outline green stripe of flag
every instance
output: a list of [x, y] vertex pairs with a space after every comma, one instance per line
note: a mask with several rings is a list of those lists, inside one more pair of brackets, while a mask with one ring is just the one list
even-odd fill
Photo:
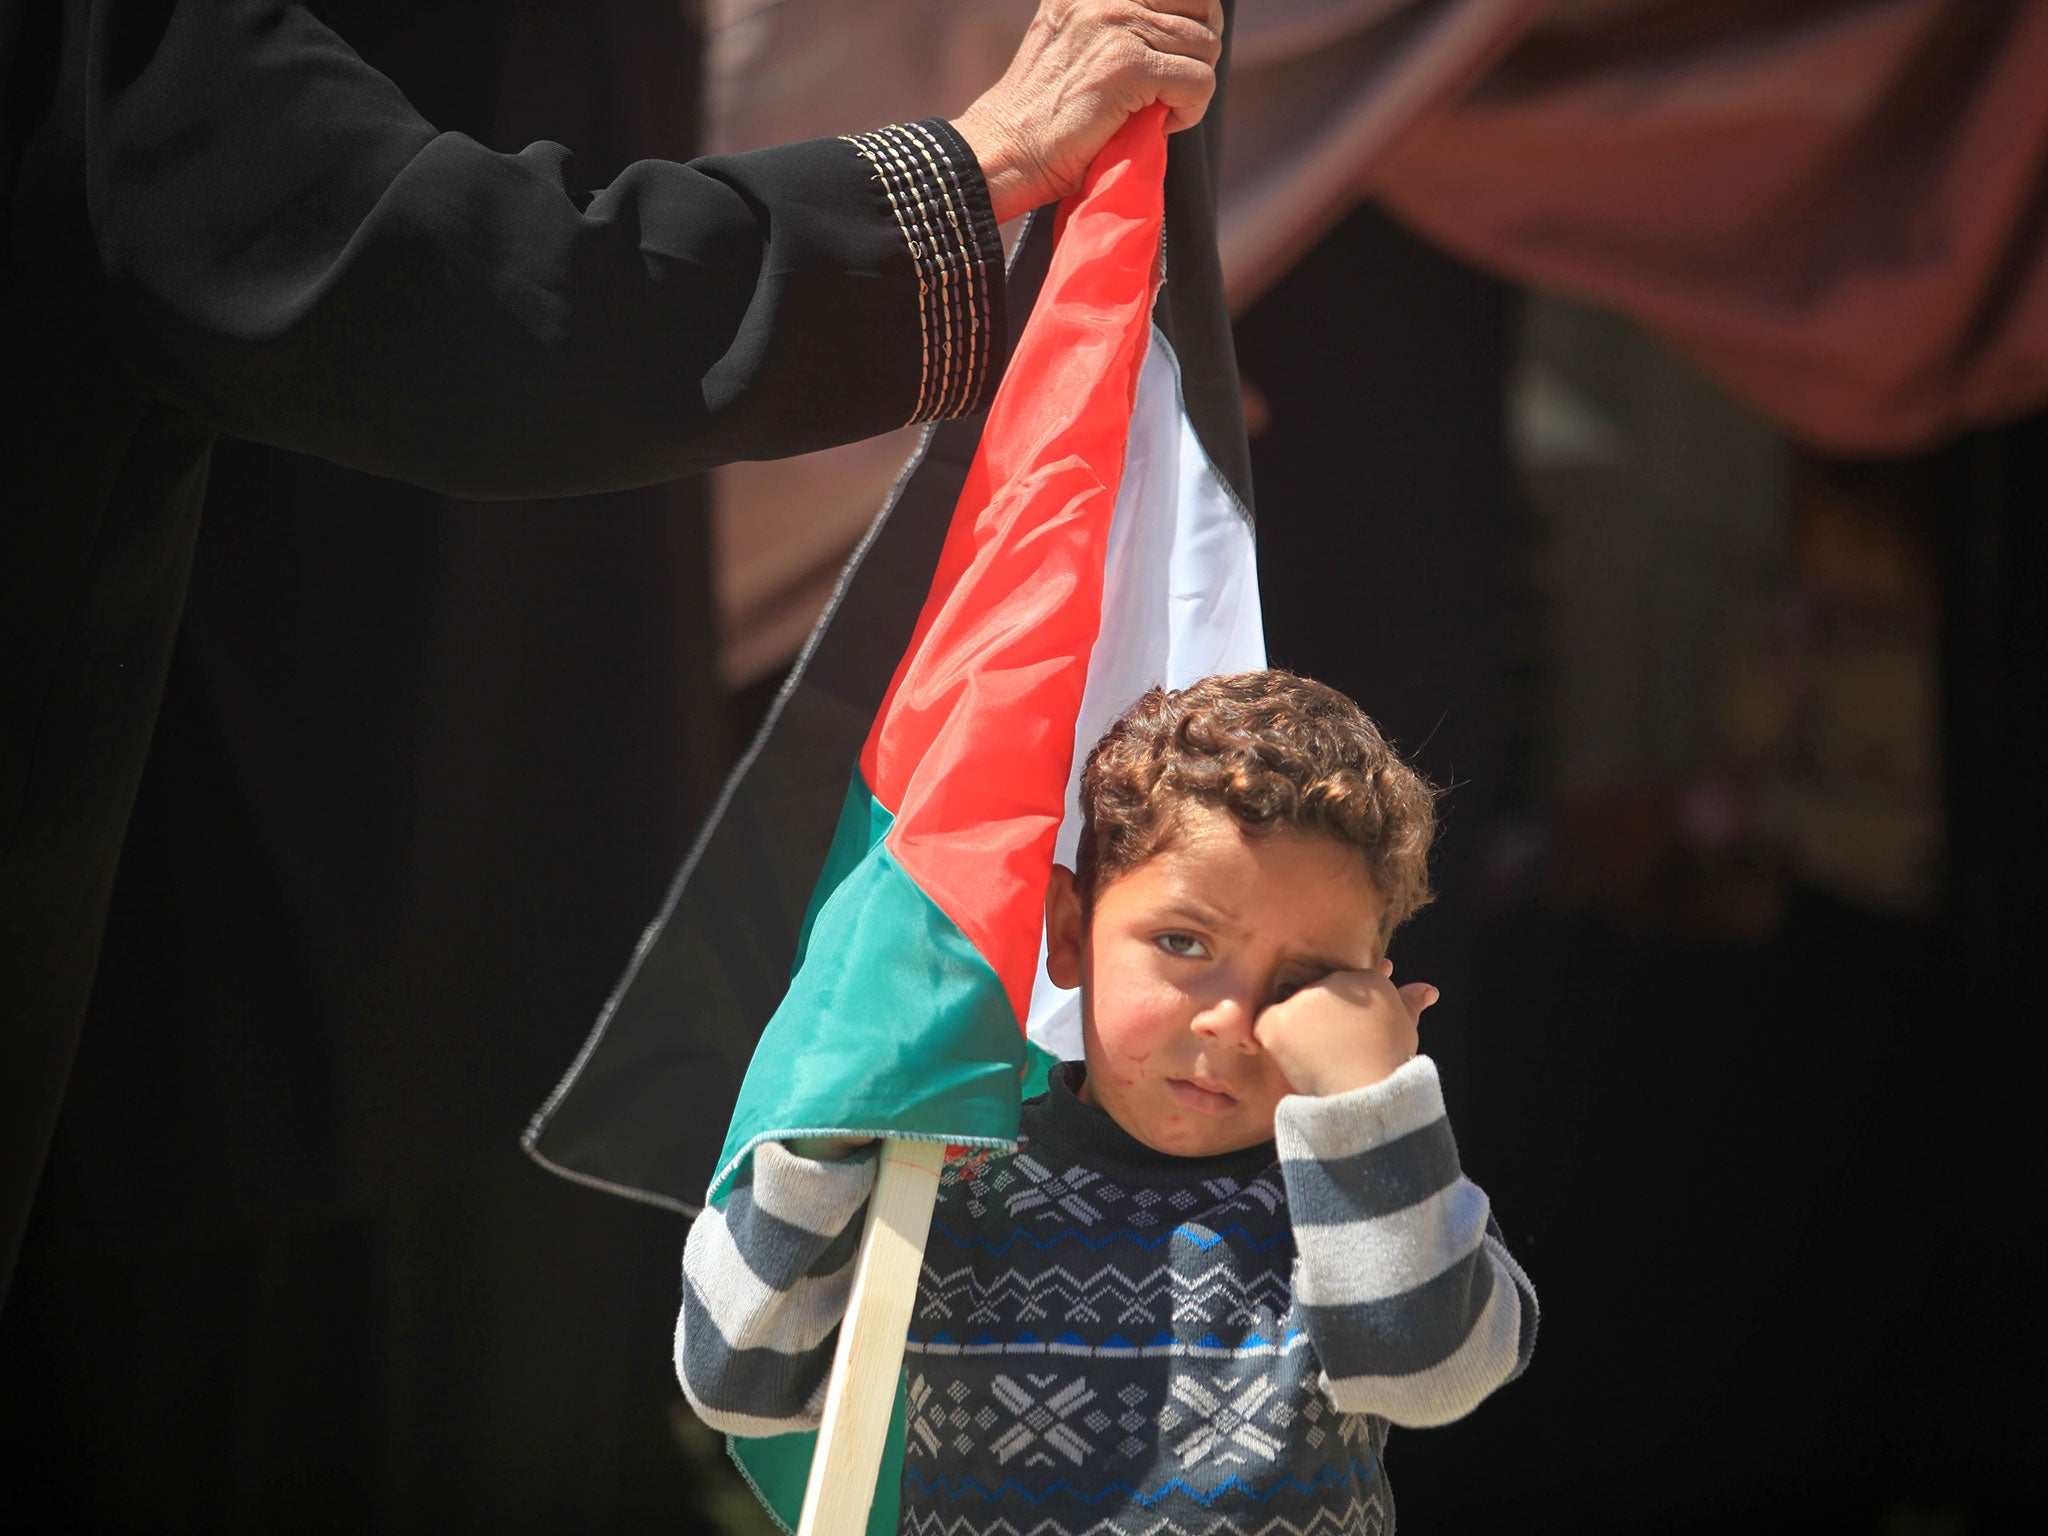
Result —
[[[818, 1431], [809, 1431], [770, 1437], [728, 1439], [729, 1454], [766, 1509], [784, 1531], [794, 1532], [798, 1526]], [[908, 1408], [900, 1380], [881, 1462], [881, 1470], [866, 1529], [866, 1536], [897, 1536], [901, 1502], [901, 1479], [893, 1474], [903, 1466]]]
[[1025, 1043], [1011, 1003], [997, 975], [958, 928], [902, 868], [883, 841], [894, 819], [855, 772], [805, 923], [789, 991], [762, 1035], [742, 1086], [710, 1195], [721, 1200], [747, 1154], [760, 1141], [806, 1135], [866, 1135], [947, 1140], [952, 1143], [1010, 1145], [1017, 1134], [1020, 1078], [1026, 1064]]

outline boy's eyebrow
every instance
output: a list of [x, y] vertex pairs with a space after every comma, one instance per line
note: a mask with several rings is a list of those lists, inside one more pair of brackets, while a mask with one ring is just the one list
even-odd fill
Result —
[[[1165, 915], [1182, 917], [1200, 926], [1227, 930], [1240, 926], [1236, 914], [1190, 899], [1172, 901], [1163, 909]], [[1295, 959], [1312, 968], [1319, 968], [1328, 973], [1370, 968], [1377, 958], [1374, 954], [1362, 962], [1331, 954], [1317, 952], [1295, 955]]]
[[1224, 928], [1237, 927], [1240, 921], [1235, 913], [1211, 907], [1204, 903], [1190, 899], [1182, 899], [1171, 903], [1164, 909], [1167, 915], [1184, 917], [1202, 926]]
[[1303, 954], [1296, 958], [1309, 967], [1320, 969], [1327, 974], [1372, 968], [1372, 958], [1363, 963], [1325, 954]]
[[[1169, 902], [1161, 910], [1165, 916], [1182, 918], [1202, 927], [1224, 930], [1241, 929], [1243, 923], [1235, 912], [1188, 897], [1182, 897]], [[1312, 968], [1320, 968], [1328, 973], [1370, 968], [1378, 959], [1377, 952], [1370, 954], [1362, 962], [1334, 954], [1318, 952], [1296, 954], [1292, 958]]]

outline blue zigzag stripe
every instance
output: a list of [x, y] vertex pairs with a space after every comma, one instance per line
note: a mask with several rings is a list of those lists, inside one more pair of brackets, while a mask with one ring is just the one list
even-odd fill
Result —
[[1022, 1239], [1044, 1253], [1063, 1241], [1073, 1238], [1093, 1252], [1118, 1241], [1130, 1241], [1148, 1252], [1178, 1236], [1184, 1235], [1204, 1252], [1234, 1234], [1243, 1240], [1253, 1253], [1261, 1253], [1281, 1242], [1292, 1243], [1293, 1233], [1286, 1225], [1261, 1239], [1235, 1223], [1218, 1233], [1196, 1233], [1179, 1226], [1150, 1239], [1128, 1230], [1118, 1230], [1094, 1239], [1078, 1229], [1064, 1228], [1043, 1240], [1022, 1228], [1015, 1229], [999, 1243], [984, 1237], [963, 1237], [938, 1220], [933, 1220], [931, 1232], [945, 1236], [957, 1249], [984, 1249], [997, 1257], [1005, 1256], [1015, 1241]]
[[939, 1352], [982, 1353], [1090, 1353], [1103, 1356], [1134, 1355], [1172, 1351], [1255, 1353], [1278, 1349], [1285, 1351], [1307, 1335], [1301, 1327], [1291, 1327], [1276, 1341], [1253, 1331], [1234, 1344], [1226, 1342], [1213, 1331], [1194, 1341], [1181, 1340], [1169, 1330], [1159, 1333], [1148, 1344], [1137, 1344], [1117, 1333], [1093, 1345], [1072, 1329], [1053, 1340], [1043, 1340], [1028, 1329], [1005, 1341], [987, 1330], [964, 1343], [955, 1340], [945, 1328], [921, 1339], [914, 1333], [908, 1334], [908, 1346]]
[[1010, 1493], [1035, 1506], [1065, 1492], [1090, 1508], [1115, 1494], [1123, 1494], [1142, 1507], [1151, 1508], [1178, 1490], [1205, 1508], [1231, 1492], [1240, 1493], [1261, 1504], [1290, 1489], [1307, 1497], [1320, 1490], [1370, 1481], [1377, 1473], [1377, 1457], [1361, 1461], [1355, 1458], [1342, 1468], [1322, 1468], [1306, 1483], [1291, 1473], [1261, 1492], [1234, 1475], [1205, 1495], [1176, 1477], [1150, 1493], [1141, 1493], [1120, 1479], [1090, 1494], [1062, 1479], [1035, 1494], [1014, 1479], [1007, 1479], [991, 1493], [972, 1477], [955, 1486], [941, 1473], [926, 1481], [912, 1467], [905, 1467], [904, 1487], [927, 1497], [938, 1493], [955, 1502], [972, 1492], [991, 1504]]

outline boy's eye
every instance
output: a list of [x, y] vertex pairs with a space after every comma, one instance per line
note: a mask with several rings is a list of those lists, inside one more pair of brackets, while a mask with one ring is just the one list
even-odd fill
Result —
[[1200, 940], [1191, 934], [1183, 932], [1168, 932], [1158, 936], [1155, 942], [1168, 953], [1180, 958], [1206, 958], [1208, 952]]
[[1273, 992], [1272, 1002], [1276, 1004], [1287, 1000], [1322, 978], [1322, 973], [1314, 975], [1305, 975], [1289, 978], [1276, 983]]

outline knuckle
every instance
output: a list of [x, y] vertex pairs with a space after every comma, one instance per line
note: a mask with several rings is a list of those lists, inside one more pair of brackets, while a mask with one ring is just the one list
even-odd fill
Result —
[[1096, 42], [1096, 57], [1115, 69], [1125, 69], [1139, 66], [1149, 51], [1134, 27], [1117, 26], [1106, 29]]
[[1172, 15], [1154, 15], [1146, 17], [1137, 30], [1151, 48], [1165, 53], [1199, 55], [1218, 44], [1206, 27], [1188, 18]]

